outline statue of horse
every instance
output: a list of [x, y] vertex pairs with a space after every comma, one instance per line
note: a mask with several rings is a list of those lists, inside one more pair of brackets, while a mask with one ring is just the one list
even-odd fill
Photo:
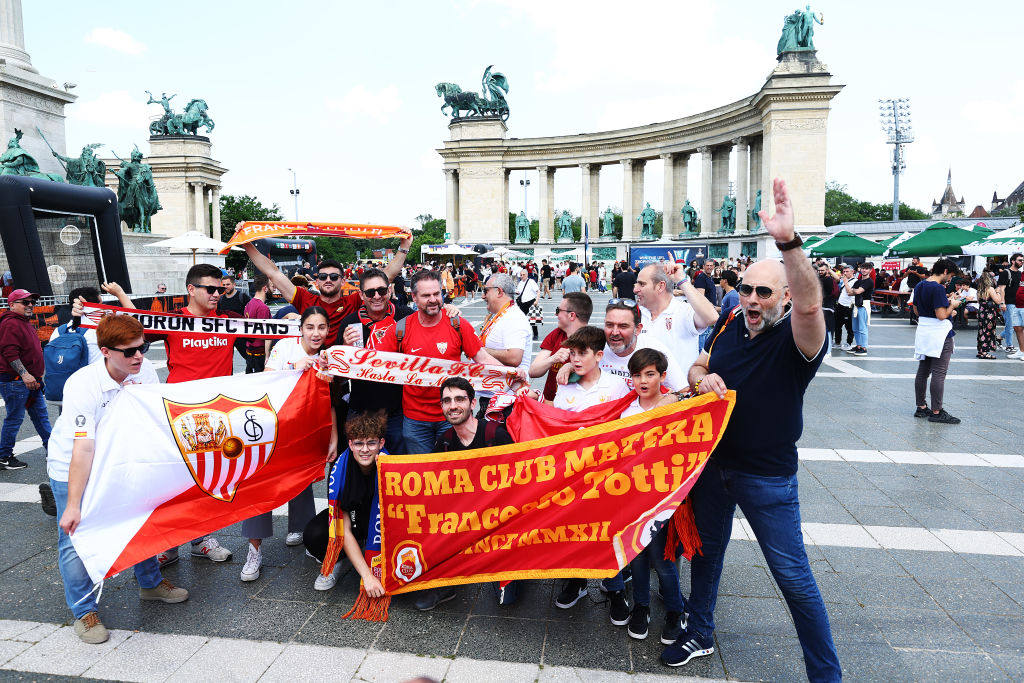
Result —
[[460, 118], [460, 110], [467, 110], [469, 115], [475, 114], [479, 116], [483, 116], [483, 108], [486, 104], [479, 95], [473, 92], [464, 91], [455, 83], [444, 82], [436, 84], [435, 89], [437, 96], [445, 98], [441, 108], [442, 115], [446, 113], [445, 108], [450, 106], [452, 118]]
[[207, 115], [208, 104], [202, 99], [193, 99], [186, 106], [182, 114], [172, 117], [167, 124], [168, 134], [175, 135], [189, 134], [196, 135], [200, 126], [205, 126], [208, 132], [212, 132], [215, 123]]

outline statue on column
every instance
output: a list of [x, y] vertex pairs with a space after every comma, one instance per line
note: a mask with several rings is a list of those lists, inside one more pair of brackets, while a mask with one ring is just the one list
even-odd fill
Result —
[[736, 203], [734, 199], [726, 193], [720, 209], [721, 217], [721, 226], [719, 232], [724, 233], [731, 233], [735, 231], [736, 219]]
[[100, 142], [84, 145], [79, 158], [66, 157], [56, 152], [46, 139], [41, 130], [37, 129], [40, 135], [51, 151], [54, 157], [58, 159], [65, 168], [67, 182], [71, 184], [92, 187], [105, 187], [104, 181], [106, 170], [105, 162], [97, 158], [93, 151], [101, 146]]
[[601, 237], [614, 237], [614, 215], [610, 207], [607, 208], [602, 217], [602, 228], [600, 234]]
[[815, 49], [813, 43], [813, 26], [815, 22], [823, 26], [823, 13], [816, 14], [810, 11], [810, 5], [806, 5], [806, 9], [802, 11], [798, 9], [785, 17], [782, 33], [777, 46], [777, 55], [785, 52], [804, 51], [811, 51]]
[[152, 173], [152, 167], [142, 162], [142, 155], [136, 146], [128, 162], [115, 155], [121, 162], [120, 168], [112, 171], [119, 178], [119, 184], [117, 196], [120, 216], [133, 232], [151, 233], [151, 218], [155, 213], [163, 208], [160, 204]]
[[574, 238], [572, 230], [572, 218], [568, 210], [563, 210], [556, 220], [557, 227], [559, 228], [559, 233], [557, 239], [558, 242], [568, 241], [569, 242], [573, 242]]
[[685, 230], [687, 233], [693, 233], [698, 231], [697, 220], [697, 213], [695, 209], [690, 203], [689, 199], [687, 199], [680, 211]]
[[192, 99], [185, 107], [183, 113], [175, 114], [168, 103], [176, 94], [169, 97], [162, 93], [162, 97], [158, 99], [154, 98], [150, 92], [146, 92], [149, 97], [147, 104], [161, 104], [164, 110], [162, 117], [158, 120], [151, 123], [149, 128], [151, 135], [159, 136], [170, 135], [198, 135], [199, 127], [206, 127], [208, 133], [214, 129], [214, 121], [207, 115], [208, 105], [204, 99]]
[[648, 201], [645, 208], [637, 218], [636, 220], [642, 222], [642, 229], [640, 237], [641, 239], [654, 238], [653, 230], [656, 219], [656, 212], [651, 207]]
[[19, 144], [24, 132], [19, 129], [15, 129], [15, 136], [10, 139], [6, 149], [0, 157], [0, 175], [17, 175], [51, 180], [64, 183], [64, 179], [59, 174], [47, 173], [42, 172], [37, 161]]
[[523, 210], [515, 219], [515, 226], [516, 230], [515, 243], [518, 244], [530, 243], [530, 222]]
[[762, 207], [762, 190], [758, 189], [756, 193], [751, 213], [751, 219], [754, 226], [753, 232], [761, 231], [761, 219], [759, 213]]

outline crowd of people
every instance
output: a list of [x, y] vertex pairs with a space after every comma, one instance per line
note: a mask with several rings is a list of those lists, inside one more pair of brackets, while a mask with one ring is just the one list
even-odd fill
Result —
[[[199, 345], [187, 334], [146, 335], [140, 323], [128, 316], [108, 316], [83, 337], [92, 361], [66, 379], [60, 415], [52, 431], [40, 392], [45, 372], [39, 341], [29, 322], [35, 294], [17, 288], [8, 295], [9, 310], [0, 320], [0, 391], [8, 411], [0, 441], [0, 470], [24, 467], [11, 450], [26, 411], [48, 451], [43, 503], [58, 520], [58, 563], [76, 632], [85, 643], [107, 640], [92, 585], [70, 539], [81, 519], [81, 501], [91, 473], [97, 428], [110, 400], [128, 385], [160, 381], [145, 354], [154, 340], [165, 342], [169, 383], [231, 375], [235, 352], [245, 357], [247, 373], [313, 369], [322, 350], [335, 344], [518, 368], [523, 378], [545, 379], [538, 392], [523, 384], [515, 400], [536, 400], [569, 412], [633, 396], [622, 416], [634, 415], [693, 394], [738, 392], [729, 427], [690, 495], [703, 552], [690, 562], [690, 593], [684, 598], [676, 563], [665, 558], [665, 528], [623, 572], [602, 581], [611, 621], [637, 640], [649, 636], [651, 567], [655, 569], [665, 601], [662, 662], [675, 667], [713, 652], [714, 608], [735, 508], [739, 506], [755, 535], [792, 614], [810, 680], [840, 680], [840, 669], [827, 615], [800, 537], [796, 473], [804, 391], [834, 345], [865, 356], [872, 294], [878, 288], [910, 287], [917, 313], [916, 350], [922, 358], [915, 386], [916, 416], [947, 423], [959, 422], [942, 409], [943, 382], [953, 348], [950, 320], [977, 303], [979, 358], [994, 350], [995, 314], [1003, 312], [1021, 347], [1020, 274], [1024, 260], [1018, 253], [1003, 272], [983, 272], [976, 282], [959, 282], [957, 265], [942, 258], [927, 272], [916, 262], [893, 279], [871, 265], [811, 263], [800, 248], [784, 183], [774, 184], [776, 216], [763, 218], [782, 255], [781, 260], [705, 260], [701, 263], [591, 264], [404, 265], [409, 239], [384, 267], [323, 260], [290, 276], [249, 244], [245, 248], [255, 272], [249, 296], [236, 288], [234, 277], [209, 264], [194, 265], [186, 276], [187, 305], [173, 313], [188, 316], [270, 318], [268, 300], [274, 292], [289, 302], [275, 315], [298, 318], [302, 336], [276, 341], [207, 336]], [[322, 563], [312, 588], [331, 591], [343, 568], [327, 551], [332, 520], [344, 520], [344, 554], [372, 597], [384, 591], [363, 558], [378, 455], [459, 451], [512, 443], [508, 430], [486, 412], [491, 395], [456, 377], [437, 388], [335, 379], [330, 388], [335, 423], [328, 452], [331, 506], [317, 515], [311, 486], [289, 502], [286, 546], [300, 546]], [[141, 598], [177, 604], [190, 595], [164, 578], [161, 570], [179, 560], [179, 548], [170, 548], [135, 567]], [[260, 580], [264, 545], [273, 539], [273, 521], [269, 512], [242, 522], [242, 535], [248, 539], [240, 581]], [[211, 534], [193, 540], [187, 549], [194, 559], [225, 563], [233, 554]], [[458, 295], [474, 300], [478, 291], [487, 309], [486, 321], [475, 329], [450, 302]], [[588, 591], [586, 579], [566, 577], [554, 601], [557, 607], [570, 610]], [[558, 298], [554, 329], [538, 341], [539, 300]], [[415, 607], [427, 611], [456, 596], [455, 588], [420, 590]], [[69, 335], [86, 302], [99, 302], [98, 290], [75, 292]], [[610, 290], [602, 326], [590, 325], [595, 303], [590, 294]], [[512, 604], [521, 592], [518, 582], [495, 586], [498, 604]], [[131, 308], [131, 299], [112, 282], [103, 288]]]

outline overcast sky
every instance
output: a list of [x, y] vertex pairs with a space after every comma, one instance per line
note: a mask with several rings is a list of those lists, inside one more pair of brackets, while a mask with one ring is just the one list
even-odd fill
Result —
[[[414, 225], [417, 214], [445, 215], [444, 180], [436, 151], [449, 135], [433, 85], [445, 80], [478, 90], [482, 71], [490, 63], [510, 80], [509, 138], [594, 132], [693, 115], [755, 94], [773, 67], [783, 17], [794, 9], [792, 3], [571, 0], [468, 0], [374, 3], [245, 0], [185, 4], [24, 0], [26, 47], [40, 73], [60, 83], [75, 82], [78, 101], [66, 108], [68, 151], [75, 154], [86, 143], [101, 142], [124, 158], [135, 143], [147, 154], [149, 121], [161, 113], [160, 105], [146, 105], [146, 91], [178, 93], [172, 104], [178, 111], [190, 98], [205, 98], [214, 121], [213, 156], [230, 170], [223, 178], [223, 193], [250, 194], [294, 217], [291, 167], [298, 175], [300, 219]], [[831, 1], [811, 5], [824, 14], [824, 25], [814, 27], [818, 57], [845, 89], [831, 102], [827, 178], [846, 184], [854, 197], [880, 203], [893, 199], [889, 151], [878, 121], [878, 98], [910, 97], [916, 141], [908, 149], [900, 199], [925, 211], [941, 196], [951, 166], [954, 190], [968, 205], [989, 207], [993, 190], [1004, 196], [1024, 180], [1024, 85], [1019, 47], [1021, 8], [1015, 3]], [[556, 173], [556, 208], [580, 212], [580, 173], [571, 169]], [[614, 165], [601, 171], [601, 206], [621, 206], [622, 172]], [[661, 161], [647, 163], [646, 198], [658, 210], [662, 201]], [[522, 209], [521, 171], [512, 175], [510, 210]], [[690, 173], [691, 199], [699, 207], [699, 173]], [[537, 208], [536, 182], [527, 201], [531, 216]]]

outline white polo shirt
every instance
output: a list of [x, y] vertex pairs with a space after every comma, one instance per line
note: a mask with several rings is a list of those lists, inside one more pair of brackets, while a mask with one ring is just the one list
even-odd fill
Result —
[[[642, 335], [638, 337], [633, 353], [639, 348], [649, 348], [664, 353], [668, 360], [668, 367], [663, 385], [672, 391], [679, 391], [688, 387], [688, 375], [689, 365], [685, 369], [678, 363], [670, 349], [664, 343], [650, 335]], [[603, 373], [607, 372], [623, 378], [630, 390], [634, 389], [628, 366], [632, 353], [624, 357], [617, 356], [607, 343], [599, 365]]]
[[674, 298], [663, 312], [654, 320], [647, 308], [641, 307], [642, 327], [640, 331], [640, 341], [646, 343], [646, 338], [653, 338], [663, 343], [670, 351], [679, 366], [687, 372], [699, 355], [700, 351], [698, 347], [699, 335], [706, 327], [696, 328], [693, 308], [690, 304]]
[[[490, 329], [485, 344], [486, 348], [498, 350], [517, 349], [523, 350], [522, 360], [518, 366], [528, 372], [532, 357], [532, 329], [526, 316], [514, 302], [505, 311]], [[494, 394], [489, 391], [478, 391], [477, 396], [488, 398]]]
[[47, 476], [56, 481], [67, 482], [74, 441], [80, 439], [96, 440], [96, 427], [110, 402], [126, 386], [133, 384], [159, 384], [157, 373], [148, 359], [144, 359], [139, 373], [128, 377], [120, 385], [110, 376], [103, 359], [77, 371], [68, 378], [64, 387], [64, 396], [62, 412], [53, 427], [48, 444], [47, 463]]
[[598, 380], [588, 389], [584, 389], [578, 382], [565, 385], [558, 385], [553, 402], [553, 406], [566, 410], [577, 412], [594, 405], [616, 400], [626, 395], [631, 391], [623, 378], [602, 370]]

